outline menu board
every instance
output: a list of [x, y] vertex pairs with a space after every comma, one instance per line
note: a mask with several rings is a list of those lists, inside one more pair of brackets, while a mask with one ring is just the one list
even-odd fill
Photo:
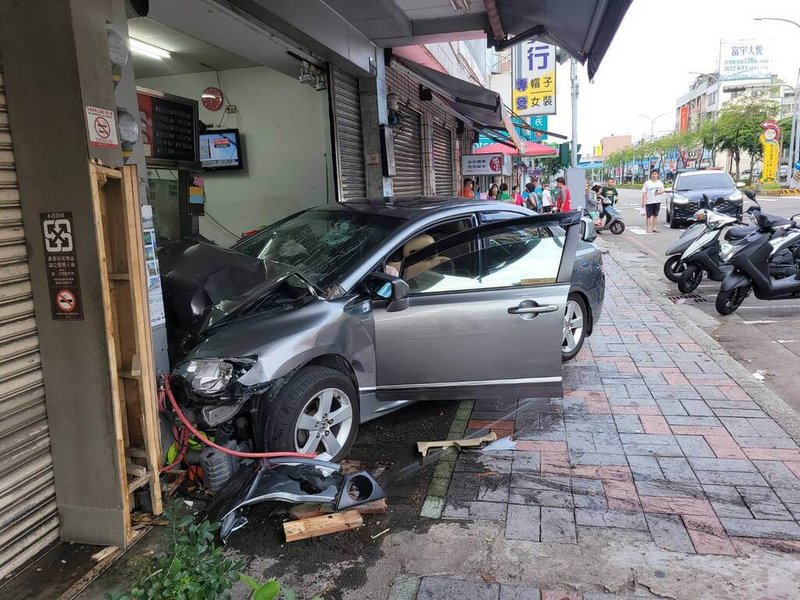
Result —
[[197, 163], [197, 141], [198, 103], [194, 100], [138, 89], [137, 94], [144, 149], [146, 158], [169, 161]]

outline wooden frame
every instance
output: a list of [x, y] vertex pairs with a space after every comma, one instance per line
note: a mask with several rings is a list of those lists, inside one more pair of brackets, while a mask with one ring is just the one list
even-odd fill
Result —
[[135, 534], [131, 521], [134, 491], [149, 484], [153, 515], [163, 511], [160, 483], [161, 446], [156, 394], [153, 349], [150, 324], [141, 217], [136, 166], [129, 166], [113, 169], [91, 163], [93, 205], [101, 272], [101, 282], [111, 384], [111, 405], [115, 426], [116, 450], [122, 493], [126, 545], [132, 542]]

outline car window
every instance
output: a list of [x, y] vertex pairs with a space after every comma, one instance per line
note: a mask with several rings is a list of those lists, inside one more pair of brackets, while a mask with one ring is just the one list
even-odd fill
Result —
[[466, 243], [462, 240], [450, 247], [445, 246], [436, 254], [425, 253], [419, 260], [412, 257], [404, 262], [401, 276], [408, 282], [410, 294], [423, 294], [534, 286], [555, 283], [558, 275], [566, 233], [563, 229], [556, 227], [510, 225], [504, 228], [482, 235], [473, 242]]
[[682, 175], [678, 177], [675, 186], [676, 191], [684, 191], [708, 189], [721, 188], [730, 188], [735, 186], [732, 180], [728, 174], [723, 172], [707, 172], [707, 173], [688, 175]]
[[480, 218], [482, 223], [487, 223], [513, 219], [522, 218], [529, 215], [512, 211], [488, 211], [480, 213]]
[[268, 227], [263, 231], [237, 244], [234, 249], [240, 252], [263, 260], [281, 263], [295, 270], [321, 288], [326, 289], [337, 280], [356, 266], [363, 258], [371, 253], [396, 229], [404, 222], [401, 218], [360, 212], [339, 206], [305, 211]]
[[[475, 223], [471, 217], [464, 217], [435, 225], [421, 232], [417, 232], [392, 253], [385, 264], [390, 268], [387, 272], [394, 274], [393, 270], [399, 273], [403, 261], [415, 253], [448, 237], [473, 228]], [[456, 256], [461, 254], [457, 248], [451, 248], [442, 255], [456, 261]], [[464, 259], [458, 259], [457, 263], [462, 264]], [[464, 266], [469, 269], [469, 264]]]

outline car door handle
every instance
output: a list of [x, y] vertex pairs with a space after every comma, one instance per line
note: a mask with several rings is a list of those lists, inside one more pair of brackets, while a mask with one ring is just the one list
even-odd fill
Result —
[[541, 306], [538, 305], [534, 306], [517, 306], [508, 308], [508, 314], [534, 314], [554, 312], [558, 310], [558, 305], [543, 305]]

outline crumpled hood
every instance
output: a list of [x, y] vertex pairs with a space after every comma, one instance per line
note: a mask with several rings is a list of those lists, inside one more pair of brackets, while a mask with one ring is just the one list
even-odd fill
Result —
[[209, 243], [192, 241], [184, 241], [164, 247], [159, 253], [164, 301], [170, 315], [177, 322], [171, 323], [188, 333], [198, 334], [222, 318], [230, 315], [245, 306], [256, 297], [262, 297], [274, 289], [289, 275], [289, 271], [282, 265], [265, 261]]

